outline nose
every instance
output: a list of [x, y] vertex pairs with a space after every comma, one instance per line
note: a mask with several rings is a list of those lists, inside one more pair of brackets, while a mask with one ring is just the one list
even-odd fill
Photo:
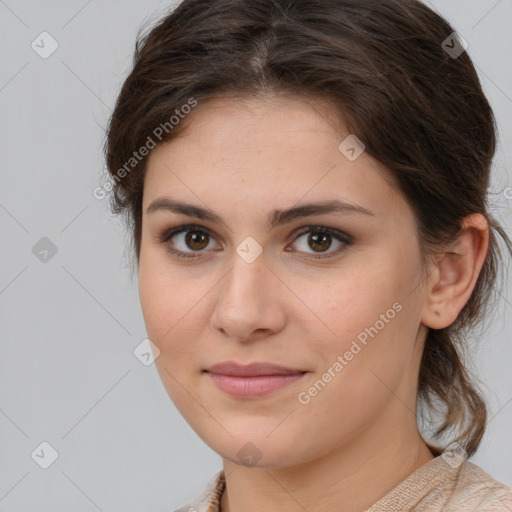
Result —
[[278, 332], [284, 328], [286, 320], [284, 301], [286, 297], [283, 290], [285, 288], [279, 279], [267, 265], [265, 258], [262, 253], [255, 261], [249, 263], [235, 253], [232, 267], [218, 285], [218, 295], [212, 318], [213, 327], [227, 337], [235, 340], [247, 342], [267, 337]]

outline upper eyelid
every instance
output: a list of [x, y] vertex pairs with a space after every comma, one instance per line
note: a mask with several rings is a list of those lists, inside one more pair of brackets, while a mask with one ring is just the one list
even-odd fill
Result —
[[[339, 241], [344, 243], [353, 241], [352, 236], [345, 232], [339, 229], [330, 227], [322, 224], [307, 224], [294, 229], [289, 236], [294, 238], [290, 241], [293, 241], [297, 238], [315, 229], [319, 231], [323, 230], [334, 236]], [[211, 236], [217, 240], [218, 235], [211, 229], [199, 224], [188, 224], [184, 225], [180, 225], [165, 231], [160, 237], [157, 237], [159, 241], [169, 241], [174, 236], [181, 233], [194, 230], [201, 231]], [[201, 253], [205, 251], [197, 251]]]

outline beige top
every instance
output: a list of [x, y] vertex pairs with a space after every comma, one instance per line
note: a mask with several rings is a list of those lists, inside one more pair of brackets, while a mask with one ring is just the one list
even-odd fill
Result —
[[[415, 471], [377, 502], [364, 512], [467, 512], [512, 512], [512, 489], [496, 481], [478, 466], [451, 452], [445, 451]], [[199, 497], [174, 512], [220, 512], [220, 500], [225, 488], [225, 476], [222, 469], [210, 481]]]

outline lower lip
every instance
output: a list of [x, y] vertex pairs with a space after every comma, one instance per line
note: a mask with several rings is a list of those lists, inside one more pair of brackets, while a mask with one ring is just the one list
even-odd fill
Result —
[[228, 394], [237, 397], [260, 397], [268, 394], [276, 390], [287, 386], [303, 377], [306, 373], [279, 375], [243, 376], [238, 376], [219, 374], [208, 372], [213, 381], [218, 388]]

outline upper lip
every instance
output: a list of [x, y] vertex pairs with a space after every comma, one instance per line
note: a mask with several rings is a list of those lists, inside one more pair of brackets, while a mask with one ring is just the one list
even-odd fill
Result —
[[273, 375], [282, 375], [304, 373], [306, 372], [303, 370], [293, 369], [265, 362], [255, 362], [247, 365], [243, 365], [233, 362], [228, 361], [219, 363], [207, 368], [207, 372], [227, 375], [242, 376]]

